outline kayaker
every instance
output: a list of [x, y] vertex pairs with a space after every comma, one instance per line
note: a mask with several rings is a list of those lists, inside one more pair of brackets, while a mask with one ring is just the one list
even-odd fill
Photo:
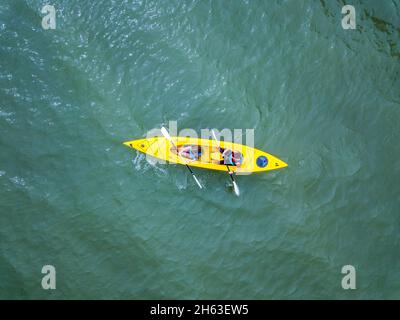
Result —
[[178, 148], [180, 152], [178, 152], [181, 157], [195, 161], [199, 159], [201, 155], [201, 151], [202, 151], [200, 146], [198, 146], [197, 150], [192, 148], [194, 146], [189, 145], [185, 145]]
[[242, 158], [241, 153], [237, 151], [234, 151], [230, 149], [224, 149], [220, 148], [220, 151], [222, 151], [222, 154], [223, 160], [219, 162], [221, 163], [219, 164], [234, 165], [237, 167], [239, 167], [241, 166]]

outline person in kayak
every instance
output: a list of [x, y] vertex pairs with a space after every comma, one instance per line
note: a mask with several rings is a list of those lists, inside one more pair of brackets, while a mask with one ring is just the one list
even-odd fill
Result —
[[237, 167], [240, 167], [242, 162], [242, 156], [240, 152], [229, 149], [226, 149], [220, 148], [220, 151], [222, 155], [223, 159], [223, 160], [220, 161], [220, 164], [231, 165], [233, 165]]
[[200, 146], [184, 145], [179, 147], [178, 148], [178, 155], [182, 157], [190, 160], [193, 161], [199, 160], [199, 159], [201, 156], [202, 151]]

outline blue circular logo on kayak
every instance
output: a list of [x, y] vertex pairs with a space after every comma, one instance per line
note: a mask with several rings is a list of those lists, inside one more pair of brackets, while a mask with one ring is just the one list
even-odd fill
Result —
[[256, 161], [257, 165], [257, 166], [262, 168], [266, 167], [268, 163], [268, 159], [264, 156], [259, 156]]

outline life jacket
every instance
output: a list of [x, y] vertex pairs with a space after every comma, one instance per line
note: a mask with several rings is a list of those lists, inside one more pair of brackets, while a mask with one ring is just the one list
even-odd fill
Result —
[[197, 156], [193, 153], [192, 149], [192, 145], [191, 147], [190, 145], [189, 150], [190, 157], [192, 160], [196, 160], [200, 159], [202, 151], [200, 146], [199, 148], [198, 146]]
[[[232, 151], [229, 156], [230, 160], [229, 158], [230, 163], [232, 163], [234, 165], [241, 164], [241, 158], [242, 160], [241, 154], [240, 152], [234, 151], [232, 149]], [[235, 158], [239, 159], [237, 162], [235, 159]]]
[[[223, 155], [224, 159], [224, 164], [230, 165], [228, 164], [230, 164], [234, 165], [233, 154], [233, 150], [229, 150], [229, 148], [226, 153]], [[226, 150], [225, 148], [224, 153]]]
[[189, 151], [190, 157], [192, 160], [196, 160], [196, 158], [192, 151], [192, 147], [189, 147]]

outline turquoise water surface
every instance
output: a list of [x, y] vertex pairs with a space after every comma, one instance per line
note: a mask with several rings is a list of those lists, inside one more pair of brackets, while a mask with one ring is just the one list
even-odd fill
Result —
[[[356, 29], [342, 29], [342, 1], [271, 1], [67, 1], [1, 0], [0, 5], [0, 299], [396, 299], [400, 298], [400, 129], [400, 4], [398, 0], [372, 1], [351, 1], [356, 11]], [[148, 130], [166, 125], [175, 120], [180, 128], [254, 129], [256, 147], [276, 155], [290, 165], [283, 170], [237, 177], [242, 196], [234, 197], [227, 173], [194, 169], [205, 188], [199, 190], [184, 166], [149, 164], [143, 156], [122, 145], [122, 141], [144, 137]], [[56, 270], [56, 290], [44, 290], [41, 285], [43, 265], [53, 265]], [[344, 290], [341, 285], [343, 265], [353, 265], [356, 271], [356, 290]], [[42, 29], [42, 8], [46, 3], [55, 6], [56, 29]]]

